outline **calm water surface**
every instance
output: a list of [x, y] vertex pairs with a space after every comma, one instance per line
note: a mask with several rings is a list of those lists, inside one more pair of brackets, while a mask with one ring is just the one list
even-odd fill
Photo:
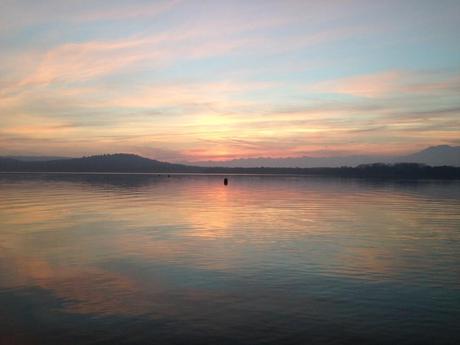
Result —
[[231, 176], [226, 188], [222, 176], [94, 175], [17, 175], [1, 174], [0, 179], [0, 344], [385, 344], [460, 344], [460, 183], [424, 182], [413, 183], [291, 177]]

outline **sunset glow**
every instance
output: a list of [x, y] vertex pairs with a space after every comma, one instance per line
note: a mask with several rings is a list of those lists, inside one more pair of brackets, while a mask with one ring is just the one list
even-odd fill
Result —
[[460, 145], [460, 46], [458, 42], [458, 26], [460, 19], [460, 1], [326, 1], [57, 1], [6, 1], [0, 4], [0, 145], [3, 155], [46, 155], [79, 156], [103, 153], [130, 152], [166, 161], [187, 162], [252, 157], [325, 156], [333, 154], [402, 154], [439, 144]]

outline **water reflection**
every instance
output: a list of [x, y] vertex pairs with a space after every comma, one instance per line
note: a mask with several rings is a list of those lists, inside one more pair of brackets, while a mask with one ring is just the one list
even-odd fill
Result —
[[[54, 174], [8, 175], [0, 175], [0, 304], [5, 306], [0, 315], [0, 335], [0, 342], [31, 344], [40, 336], [41, 344], [61, 343], [73, 338], [73, 343], [113, 342], [111, 335], [118, 334], [117, 343], [151, 343], [153, 337], [160, 343], [216, 342], [221, 343], [338, 343], [371, 342], [430, 343], [434, 336], [440, 344], [458, 339], [454, 325], [460, 311], [458, 278], [460, 274], [460, 184], [432, 182], [407, 183], [294, 177], [232, 176], [228, 187], [222, 185], [223, 176], [91, 175]], [[103, 330], [108, 338], [94, 335]], [[29, 315], [41, 314], [38, 321]]]

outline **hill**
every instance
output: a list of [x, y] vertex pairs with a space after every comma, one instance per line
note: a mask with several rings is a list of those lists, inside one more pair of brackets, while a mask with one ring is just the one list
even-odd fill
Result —
[[44, 172], [193, 172], [197, 170], [195, 167], [177, 164], [173, 164], [145, 158], [137, 155], [119, 153], [121, 154], [109, 154], [78, 158], [43, 161], [21, 161], [10, 158], [4, 158], [0, 159], [0, 171]]
[[429, 147], [419, 152], [414, 153], [406, 156], [400, 157], [394, 160], [394, 162], [410, 162], [421, 163], [434, 166], [445, 165], [456, 166], [460, 166], [460, 146], [438, 145], [440, 146], [435, 146]]
[[3, 158], [9, 158], [21, 161], [48, 161], [52, 160], [69, 159], [70, 159], [74, 157], [54, 156], [31, 156], [33, 155], [28, 156], [24, 156], [20, 155], [22, 156], [7, 156]]
[[355, 167], [359, 165], [380, 162], [388, 164], [406, 162], [417, 163], [435, 166], [447, 165], [460, 167], [460, 146], [439, 145], [441, 146], [434, 146], [412, 154], [403, 156], [356, 155], [325, 157], [307, 157], [270, 158], [264, 157], [256, 158], [238, 159], [223, 161], [204, 161], [194, 162], [195, 165], [213, 167], [277, 167], [281, 168], [292, 167], [306, 168], [327, 167], [339, 167], [344, 166]]
[[460, 168], [445, 166], [434, 167], [413, 163], [399, 163], [390, 165], [381, 163], [361, 165], [354, 167], [326, 168], [235, 168], [221, 167], [204, 167], [175, 164], [154, 160], [131, 154], [110, 154], [70, 159], [44, 161], [21, 161], [10, 158], [0, 158], [0, 172], [97, 172], [102, 173], [106, 172], [127, 173], [194, 173], [249, 174], [285, 174], [369, 178], [438, 179], [460, 179]]

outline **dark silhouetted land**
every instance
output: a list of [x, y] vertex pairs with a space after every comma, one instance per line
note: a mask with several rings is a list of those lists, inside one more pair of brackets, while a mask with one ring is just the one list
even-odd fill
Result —
[[431, 166], [414, 163], [404, 163], [388, 164], [378, 163], [362, 165], [355, 167], [323, 168], [268, 168], [264, 167], [250, 168], [204, 167], [163, 162], [146, 158], [132, 154], [107, 154], [87, 157], [44, 161], [22, 161], [11, 158], [0, 158], [0, 172], [97, 172], [101, 173], [108, 172], [131, 173], [192, 173], [215, 174], [282, 174], [328, 176], [341, 177], [409, 179], [460, 179], [460, 168], [449, 166]]
[[431, 166], [455, 166], [460, 167], [460, 146], [439, 145], [429, 147], [423, 150], [406, 155], [400, 156], [374, 155], [350, 155], [317, 157], [311, 157], [307, 156], [299, 157], [271, 158], [272, 157], [245, 158], [221, 161], [204, 161], [191, 163], [194, 165], [210, 167], [224, 166], [225, 167], [275, 167], [279, 168], [294, 167], [304, 168], [327, 167], [336, 167], [347, 166], [354, 167], [364, 164], [371, 164], [375, 162], [379, 162], [389, 164], [403, 163], [407, 162], [425, 164]]

